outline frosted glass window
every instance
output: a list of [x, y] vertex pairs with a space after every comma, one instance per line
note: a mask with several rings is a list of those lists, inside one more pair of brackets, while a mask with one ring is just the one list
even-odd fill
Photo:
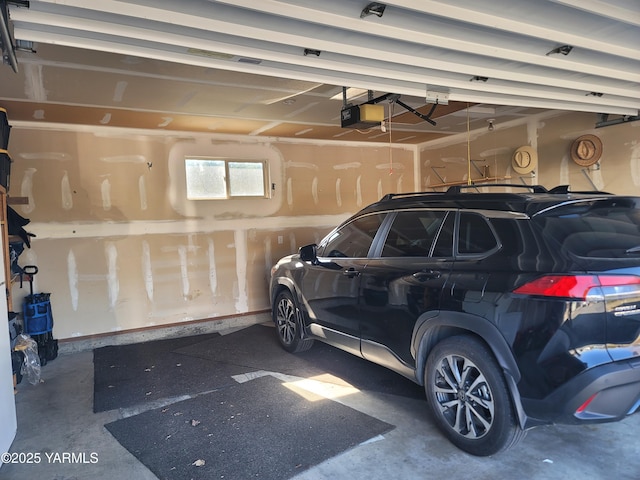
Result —
[[187, 198], [191, 200], [227, 199], [233, 197], [267, 197], [267, 191], [265, 186], [268, 182], [266, 162], [262, 161], [241, 161], [221, 159], [185, 158]]
[[229, 174], [229, 190], [231, 196], [265, 196], [265, 189], [264, 166], [262, 162], [228, 162]]

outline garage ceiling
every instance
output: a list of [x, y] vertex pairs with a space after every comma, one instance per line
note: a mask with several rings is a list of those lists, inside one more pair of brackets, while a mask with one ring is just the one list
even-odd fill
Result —
[[[7, 109], [11, 121], [32, 121], [280, 137], [408, 143], [420, 143], [467, 130], [486, 127], [491, 119], [497, 124], [547, 110], [594, 112], [594, 125], [600, 113], [624, 119], [638, 115], [640, 101], [640, 3], [636, 0], [456, 0], [395, 0], [378, 3], [350, 0], [246, 0], [224, 1], [192, 0], [36, 0], [7, 2], [17, 44], [16, 74], [9, 65], [1, 66], [0, 105]], [[387, 132], [378, 127], [365, 130], [341, 129], [342, 87], [360, 88], [366, 93], [349, 101], [358, 104], [367, 101], [367, 89], [376, 97], [388, 93], [399, 94], [401, 101], [426, 115], [438, 100], [433, 116], [435, 127], [396, 103], [384, 102]]]

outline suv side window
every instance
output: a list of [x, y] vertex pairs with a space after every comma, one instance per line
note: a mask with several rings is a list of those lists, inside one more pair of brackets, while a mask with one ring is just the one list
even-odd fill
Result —
[[373, 240], [386, 214], [373, 214], [360, 217], [345, 225], [330, 236], [324, 248], [322, 256], [329, 257], [358, 258], [363, 258], [367, 256]]
[[640, 254], [640, 205], [634, 205], [633, 201], [617, 199], [606, 200], [596, 202], [572, 205], [568, 207], [561, 207], [551, 210], [541, 217], [534, 217], [535, 224], [541, 227], [545, 238], [553, 239], [561, 249], [579, 257], [594, 258], [606, 258], [610, 263], [614, 258], [617, 263], [626, 260], [631, 265], [636, 265]]
[[397, 213], [387, 236], [381, 255], [383, 257], [425, 257], [429, 256], [432, 244], [443, 222], [446, 212], [442, 211], [426, 211], [401, 211]]
[[459, 254], [479, 254], [484, 253], [493, 249], [497, 246], [497, 242], [492, 230], [487, 221], [483, 216], [476, 214], [463, 211], [460, 215], [458, 242], [458, 248], [457, 250]]

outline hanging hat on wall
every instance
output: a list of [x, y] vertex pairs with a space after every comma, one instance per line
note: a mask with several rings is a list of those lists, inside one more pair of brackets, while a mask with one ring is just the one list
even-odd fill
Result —
[[512, 157], [512, 167], [518, 174], [522, 175], [529, 174], [537, 168], [538, 158], [537, 152], [532, 146], [522, 146], [515, 151]]
[[596, 163], [600, 160], [603, 150], [602, 141], [597, 136], [588, 134], [579, 137], [571, 144], [571, 156], [573, 161], [577, 164], [583, 167], [588, 167]]

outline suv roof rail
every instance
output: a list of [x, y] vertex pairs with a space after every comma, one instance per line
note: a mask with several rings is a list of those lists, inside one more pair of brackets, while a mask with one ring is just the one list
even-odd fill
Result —
[[601, 191], [597, 190], [585, 191], [573, 191], [570, 189], [570, 185], [559, 185], [549, 190], [549, 193], [554, 194], [567, 194], [571, 193], [578, 194], [598, 194], [613, 195], [609, 192]]
[[566, 194], [570, 193], [570, 185], [559, 185], [549, 190], [549, 193], [554, 194]]
[[461, 193], [462, 189], [472, 188], [489, 187], [498, 187], [521, 188], [527, 189], [534, 193], [548, 193], [548, 191], [545, 187], [538, 185], [531, 185], [509, 184], [496, 183], [492, 184], [481, 184], [461, 185], [457, 185], [449, 187], [446, 192], [448, 194], [456, 194]]
[[559, 185], [549, 190], [540, 185], [511, 184], [505, 183], [488, 183], [486, 184], [454, 185], [449, 187], [445, 192], [436, 192], [432, 191], [426, 192], [418, 192], [390, 193], [383, 196], [379, 201], [387, 201], [395, 198], [415, 196], [427, 196], [450, 195], [463, 193], [462, 190], [466, 189], [486, 187], [505, 187], [519, 189], [525, 189], [535, 194], [568, 194], [572, 193], [577, 194], [594, 194], [613, 195], [609, 192], [595, 190], [591, 191], [572, 191], [569, 185]]
[[444, 192], [436, 192], [430, 191], [432, 192], [413, 192], [397, 193], [393, 193], [385, 194], [379, 201], [385, 201], [393, 199], [391, 198], [403, 197], [414, 196], [437, 195], [444, 195]]

